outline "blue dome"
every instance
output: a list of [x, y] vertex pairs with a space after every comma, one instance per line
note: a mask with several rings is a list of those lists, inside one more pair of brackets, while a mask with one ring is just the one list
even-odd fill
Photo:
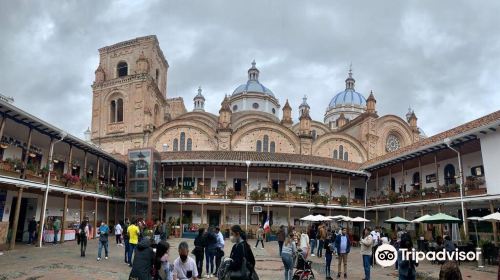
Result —
[[349, 105], [361, 106], [365, 107], [366, 105], [366, 100], [364, 96], [360, 93], [356, 92], [353, 88], [347, 88], [347, 89], [335, 95], [331, 100], [329, 104], [329, 108], [331, 108], [344, 105], [351, 106]]
[[236, 95], [245, 92], [251, 92], [262, 93], [272, 96], [270, 97], [274, 97], [274, 96], [273, 92], [260, 83], [258, 80], [248, 80], [247, 83], [243, 84], [239, 86], [234, 90], [233, 95]]

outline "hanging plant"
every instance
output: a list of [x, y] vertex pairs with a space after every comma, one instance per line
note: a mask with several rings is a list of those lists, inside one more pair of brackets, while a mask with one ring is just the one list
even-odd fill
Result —
[[347, 197], [344, 195], [343, 195], [339, 198], [339, 202], [341, 206], [346, 206], [348, 201]]
[[63, 181], [66, 187], [76, 184], [80, 179], [78, 176], [75, 176], [71, 174], [67, 173], [66, 173], [62, 175]]

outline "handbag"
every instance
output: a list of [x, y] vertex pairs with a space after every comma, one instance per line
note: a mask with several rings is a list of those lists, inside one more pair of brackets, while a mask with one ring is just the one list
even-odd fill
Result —
[[248, 265], [246, 255], [246, 249], [244, 244], [243, 247], [243, 253], [244, 255], [242, 260], [242, 264], [239, 270], [235, 271], [230, 271], [229, 275], [231, 280], [251, 280], [252, 272], [248, 267]]

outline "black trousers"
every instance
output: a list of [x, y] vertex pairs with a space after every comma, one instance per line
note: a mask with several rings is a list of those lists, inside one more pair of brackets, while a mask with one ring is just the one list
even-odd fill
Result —
[[224, 251], [220, 248], [217, 248], [215, 259], [216, 266], [216, 270], [217, 272], [220, 266], [221, 260], [224, 255]]
[[81, 256], [85, 256], [85, 254], [87, 243], [87, 237], [85, 236], [80, 238]]
[[264, 248], [264, 245], [263, 240], [257, 240], [255, 247], [257, 247], [260, 241], [261, 245], [262, 243], [262, 248]]
[[198, 272], [198, 274], [200, 277], [201, 278], [203, 267], [204, 254], [202, 253], [200, 254], [196, 254], [195, 257], [196, 264]]

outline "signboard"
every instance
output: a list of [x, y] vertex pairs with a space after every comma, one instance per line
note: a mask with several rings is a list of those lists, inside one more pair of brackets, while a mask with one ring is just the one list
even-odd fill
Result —
[[262, 207], [260, 206], [253, 206], [253, 213], [261, 213], [262, 211]]

